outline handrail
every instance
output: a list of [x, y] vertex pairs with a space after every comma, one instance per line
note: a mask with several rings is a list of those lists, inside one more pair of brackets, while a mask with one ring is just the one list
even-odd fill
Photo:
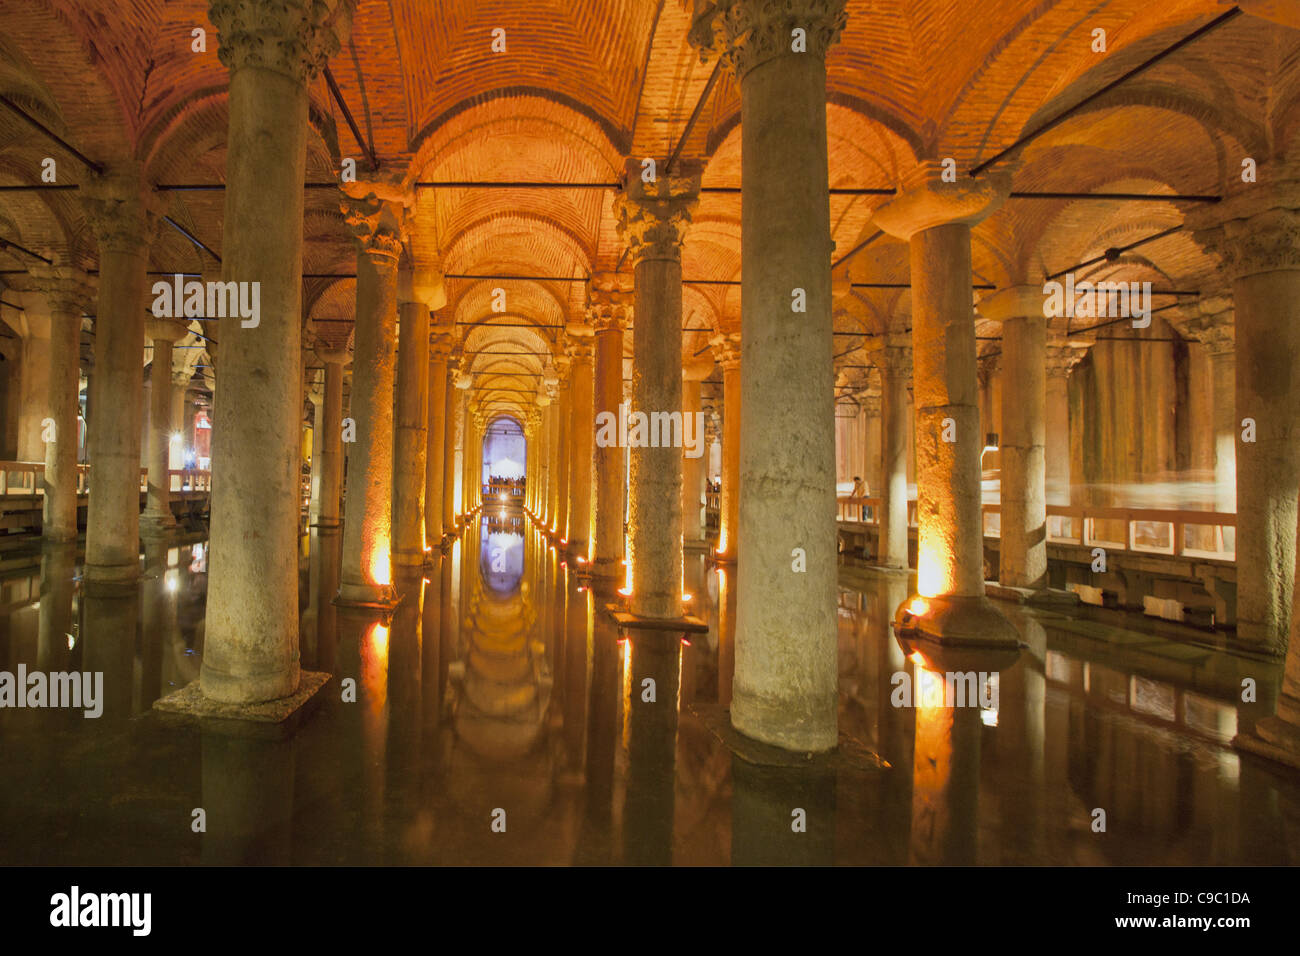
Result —
[[[0, 496], [16, 497], [21, 496], [34, 498], [43, 496], [45, 464], [41, 462], [0, 461]], [[211, 470], [191, 469], [172, 469], [168, 471], [170, 492], [182, 495], [211, 492]], [[77, 463], [77, 491], [78, 495], [88, 493], [90, 464]], [[140, 470], [140, 491], [147, 492], [148, 478], [148, 468], [143, 466]], [[16, 483], [11, 480], [11, 475], [21, 476]]]
[[[1079, 545], [1084, 547], [1103, 546], [1110, 549], [1184, 557], [1200, 557], [1234, 561], [1236, 514], [1231, 513], [1185, 509], [1167, 509], [1047, 505], [1047, 537], [1050, 542]], [[858, 523], [878, 526], [882, 499], [867, 497], [839, 497], [837, 501], [840, 521], [856, 521], [850, 515], [855, 507], [871, 508], [870, 515]], [[996, 503], [984, 503], [982, 507], [985, 537], [997, 538], [1000, 533], [1001, 505]], [[1190, 527], [1212, 529], [1204, 548], [1188, 544], [1186, 531]], [[1124, 530], [1122, 542], [1101, 532], [1108, 529], [1097, 527], [1101, 522], [1123, 522]], [[997, 522], [989, 522], [989, 516], [997, 516]], [[909, 515], [915, 502], [909, 500]]]

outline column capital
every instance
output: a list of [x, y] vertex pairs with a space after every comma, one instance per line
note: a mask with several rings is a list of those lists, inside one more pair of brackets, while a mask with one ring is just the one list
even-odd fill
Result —
[[359, 254], [368, 256], [379, 265], [394, 265], [402, 253], [402, 226], [409, 195], [398, 183], [373, 181], [368, 182], [360, 181], [343, 185], [340, 206], [346, 222], [358, 246]]
[[715, 363], [713, 358], [707, 353], [698, 356], [686, 359], [683, 364], [683, 381], [703, 381], [712, 373]]
[[1048, 376], [1067, 377], [1073, 369], [1086, 355], [1090, 343], [1080, 341], [1076, 338], [1068, 338], [1063, 335], [1049, 335], [1045, 346], [1046, 370]]
[[739, 368], [741, 357], [741, 341], [739, 333], [727, 332], [712, 336], [709, 341], [715, 360], [725, 371]]
[[79, 269], [69, 266], [37, 263], [28, 268], [28, 281], [32, 290], [43, 297], [47, 308], [51, 314], [74, 314], [79, 318], [83, 310], [96, 298], [96, 284], [95, 279]]
[[1041, 286], [1019, 285], [1000, 289], [982, 296], [976, 305], [976, 310], [981, 317], [992, 321], [1003, 322], [1024, 318], [1035, 318], [1045, 322], [1045, 298]]
[[185, 388], [189, 387], [193, 379], [194, 371], [193, 367], [187, 365], [181, 368], [177, 368], [173, 367], [172, 376], [172, 384], [176, 387], [181, 388]]
[[144, 181], [140, 164], [133, 162], [116, 167], [101, 174], [90, 173], [79, 194], [88, 222], [101, 251], [132, 252], [148, 247], [153, 241], [164, 207], [161, 197]]
[[447, 361], [451, 354], [455, 344], [453, 335], [451, 330], [445, 327], [431, 326], [429, 341], [429, 360], [436, 360]]
[[863, 411], [869, 416], [879, 416], [881, 412], [881, 396], [877, 393], [869, 392], [860, 399], [860, 405]]
[[186, 324], [175, 319], [153, 316], [146, 318], [146, 337], [153, 342], [166, 342], [173, 345], [185, 337], [188, 331]]
[[1226, 308], [1221, 306], [1226, 301], [1218, 298], [1199, 302], [1197, 314], [1171, 323], [1181, 335], [1199, 342], [1210, 355], [1233, 353], [1235, 349], [1235, 330], [1234, 313], [1229, 302]]
[[1207, 252], [1220, 260], [1227, 275], [1235, 279], [1266, 272], [1300, 269], [1300, 180], [1288, 179], [1283, 181], [1252, 184], [1212, 206], [1188, 211], [1185, 220], [1195, 242]]
[[217, 29], [219, 38], [218, 55], [221, 63], [233, 73], [245, 67], [268, 69], [304, 83], [314, 78], [330, 57], [337, 53], [350, 31], [354, 0], [278, 0], [270, 4], [262, 0], [209, 0], [209, 19]]
[[[756, 66], [781, 56], [811, 55], [823, 60], [828, 50], [838, 39], [846, 23], [846, 0], [704, 0], [696, 0], [689, 35], [689, 42], [700, 51], [702, 60], [710, 53], [719, 55], [736, 77], [742, 78]], [[803, 30], [802, 50], [798, 44], [796, 30]]]
[[941, 177], [942, 167], [938, 161], [928, 161], [918, 165], [905, 179], [899, 194], [872, 213], [871, 223], [891, 236], [907, 241], [920, 232], [944, 224], [961, 223], [973, 226], [995, 211], [1006, 199], [1010, 192], [1011, 174], [1004, 170], [976, 178], [960, 175], [955, 182], [944, 182]]
[[613, 329], [622, 330], [632, 318], [634, 297], [633, 284], [631, 275], [606, 272], [593, 274], [590, 281], [586, 314], [587, 320], [597, 333]]
[[864, 350], [868, 358], [877, 369], [895, 374], [911, 375], [913, 359], [911, 346], [897, 340], [907, 338], [901, 335], [892, 335], [878, 341], [878, 345], [874, 344], [867, 346]]
[[398, 275], [397, 298], [398, 305], [418, 303], [423, 305], [432, 312], [446, 306], [446, 293], [442, 274], [434, 270], [400, 268]]
[[692, 167], [685, 175], [660, 175], [648, 184], [641, 179], [641, 160], [627, 159], [626, 185], [615, 201], [615, 211], [620, 238], [626, 245], [634, 265], [642, 260], [667, 259], [679, 261], [686, 230], [699, 195], [700, 177], [698, 170]]

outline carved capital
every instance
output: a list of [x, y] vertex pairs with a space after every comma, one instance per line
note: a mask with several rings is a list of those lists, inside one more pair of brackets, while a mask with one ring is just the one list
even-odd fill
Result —
[[38, 263], [28, 268], [29, 284], [33, 291], [42, 296], [51, 315], [74, 315], [80, 322], [80, 316], [87, 306], [95, 300], [96, 284], [94, 279], [78, 269], [66, 266]]
[[710, 54], [719, 55], [736, 77], [742, 78], [754, 67], [780, 56], [813, 56], [823, 60], [828, 50], [838, 39], [846, 23], [845, 0], [696, 0], [688, 41], [700, 51], [702, 60]]
[[1186, 224], [1196, 242], [1207, 252], [1220, 260], [1227, 275], [1234, 279], [1271, 271], [1300, 269], [1300, 180], [1287, 179], [1273, 182], [1262, 182], [1238, 188], [1235, 194], [1212, 206], [1189, 211], [1186, 216]]
[[623, 193], [614, 201], [620, 236], [627, 247], [633, 264], [650, 259], [680, 259], [682, 242], [699, 194], [700, 176], [694, 169], [683, 175], [660, 175], [651, 183], [643, 182], [640, 161], [629, 159], [627, 166], [627, 183]]
[[143, 181], [139, 164], [130, 164], [106, 172], [102, 175], [90, 173], [79, 194], [90, 227], [96, 238], [100, 251], [131, 252], [146, 248], [152, 243], [164, 206], [158, 194]]
[[1045, 346], [1046, 371], [1048, 376], [1067, 377], [1087, 353], [1087, 343], [1061, 336], [1050, 336]]
[[874, 365], [883, 372], [887, 371], [893, 374], [910, 375], [912, 371], [913, 356], [911, 346], [892, 344], [883, 344], [878, 348], [868, 352], [868, 356]]
[[209, 0], [209, 18], [219, 34], [218, 59], [233, 73], [245, 66], [271, 70], [303, 83], [309, 82], [338, 50], [350, 31], [354, 0]]
[[345, 220], [358, 247], [359, 254], [368, 256], [379, 265], [394, 266], [402, 251], [402, 227], [405, 204], [401, 199], [386, 194], [387, 190], [380, 184], [349, 184], [349, 190], [343, 194], [340, 204]]
[[873, 212], [871, 224], [892, 236], [907, 241], [915, 234], [940, 225], [963, 223], [973, 226], [994, 212], [1006, 199], [1010, 192], [1011, 176], [1005, 169], [976, 179], [959, 175], [955, 182], [943, 182], [941, 163], [928, 161], [918, 165], [905, 179], [898, 194]]
[[739, 369], [741, 356], [741, 345], [739, 333], [721, 333], [710, 338], [710, 343], [716, 363], [725, 371]]

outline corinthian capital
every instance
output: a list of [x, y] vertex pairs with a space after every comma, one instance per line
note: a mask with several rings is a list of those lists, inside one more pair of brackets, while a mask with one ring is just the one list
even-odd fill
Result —
[[756, 66], [782, 55], [814, 56], [823, 59], [829, 49], [837, 40], [846, 23], [845, 0], [696, 0], [689, 40], [701, 53], [703, 59], [710, 53], [719, 55], [739, 79]]
[[354, 0], [210, 0], [208, 17], [219, 33], [219, 60], [233, 72], [245, 67], [268, 69], [304, 83], [310, 81], [338, 49], [350, 30]]
[[1189, 212], [1185, 218], [1194, 240], [1209, 253], [1219, 258], [1226, 273], [1234, 279], [1270, 271], [1300, 269], [1300, 180], [1255, 183], [1214, 206]]
[[158, 222], [163, 210], [163, 204], [157, 193], [143, 180], [141, 168], [137, 162], [116, 167], [102, 174], [91, 174], [79, 194], [89, 224], [101, 251], [133, 252], [148, 246], [154, 239]]
[[698, 171], [692, 169], [685, 175], [660, 175], [652, 182], [643, 182], [641, 163], [635, 159], [627, 162], [627, 185], [615, 203], [619, 233], [628, 250], [634, 264], [647, 259], [680, 259], [682, 242], [699, 194], [700, 178]]
[[340, 207], [361, 253], [377, 260], [391, 260], [394, 264], [402, 252], [402, 231], [405, 209], [408, 204], [408, 197], [398, 186], [389, 183], [357, 182], [345, 185]]
[[733, 370], [739, 367], [741, 359], [741, 343], [739, 334], [733, 333], [721, 333], [710, 338], [710, 343], [716, 363], [726, 370]]
[[59, 265], [47, 265], [39, 263], [28, 268], [28, 277], [32, 289], [44, 298], [46, 306], [52, 315], [71, 314], [79, 317], [85, 307], [95, 299], [95, 280], [75, 267]]

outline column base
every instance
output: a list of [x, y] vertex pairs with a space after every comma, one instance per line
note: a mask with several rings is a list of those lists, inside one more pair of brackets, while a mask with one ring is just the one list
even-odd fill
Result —
[[344, 582], [332, 602], [333, 606], [344, 607], [369, 608], [388, 610], [395, 608], [400, 600], [395, 588], [391, 585], [364, 583]]
[[152, 513], [147, 511], [141, 514], [139, 521], [139, 534], [143, 537], [154, 537], [166, 535], [178, 529], [179, 525], [172, 513]]
[[1238, 734], [1232, 741], [1233, 747], [1283, 764], [1296, 769], [1300, 769], [1300, 728], [1277, 716], [1273, 716], [1260, 721], [1256, 725], [1253, 732]]
[[404, 551], [394, 551], [392, 555], [393, 565], [411, 569], [420, 569], [425, 563], [428, 553], [424, 551]]
[[[913, 597], [899, 606], [895, 613], [893, 628], [900, 640], [946, 648], [1018, 652], [1021, 643], [1018, 630], [986, 596], [941, 596]], [[930, 653], [923, 649], [922, 653], [929, 657]]]
[[711, 561], [717, 564], [728, 566], [734, 566], [736, 563], [736, 556], [734, 552], [718, 553], [715, 548], [709, 555]]
[[202, 693], [200, 680], [193, 681], [185, 687], [154, 702], [153, 707], [166, 722], [181, 725], [198, 724], [202, 731], [238, 736], [265, 737], [278, 737], [292, 732], [301, 721], [312, 712], [321, 699], [319, 692], [332, 677], [329, 673], [302, 670], [297, 688], [291, 695], [257, 703], [241, 704], [213, 700]]
[[705, 539], [698, 539], [694, 540], [683, 540], [683, 550], [696, 552], [701, 551], [709, 551], [712, 543]]
[[113, 593], [136, 588], [140, 577], [140, 569], [138, 560], [130, 564], [85, 564], [83, 572], [83, 581], [88, 585], [93, 585], [103, 593]]

